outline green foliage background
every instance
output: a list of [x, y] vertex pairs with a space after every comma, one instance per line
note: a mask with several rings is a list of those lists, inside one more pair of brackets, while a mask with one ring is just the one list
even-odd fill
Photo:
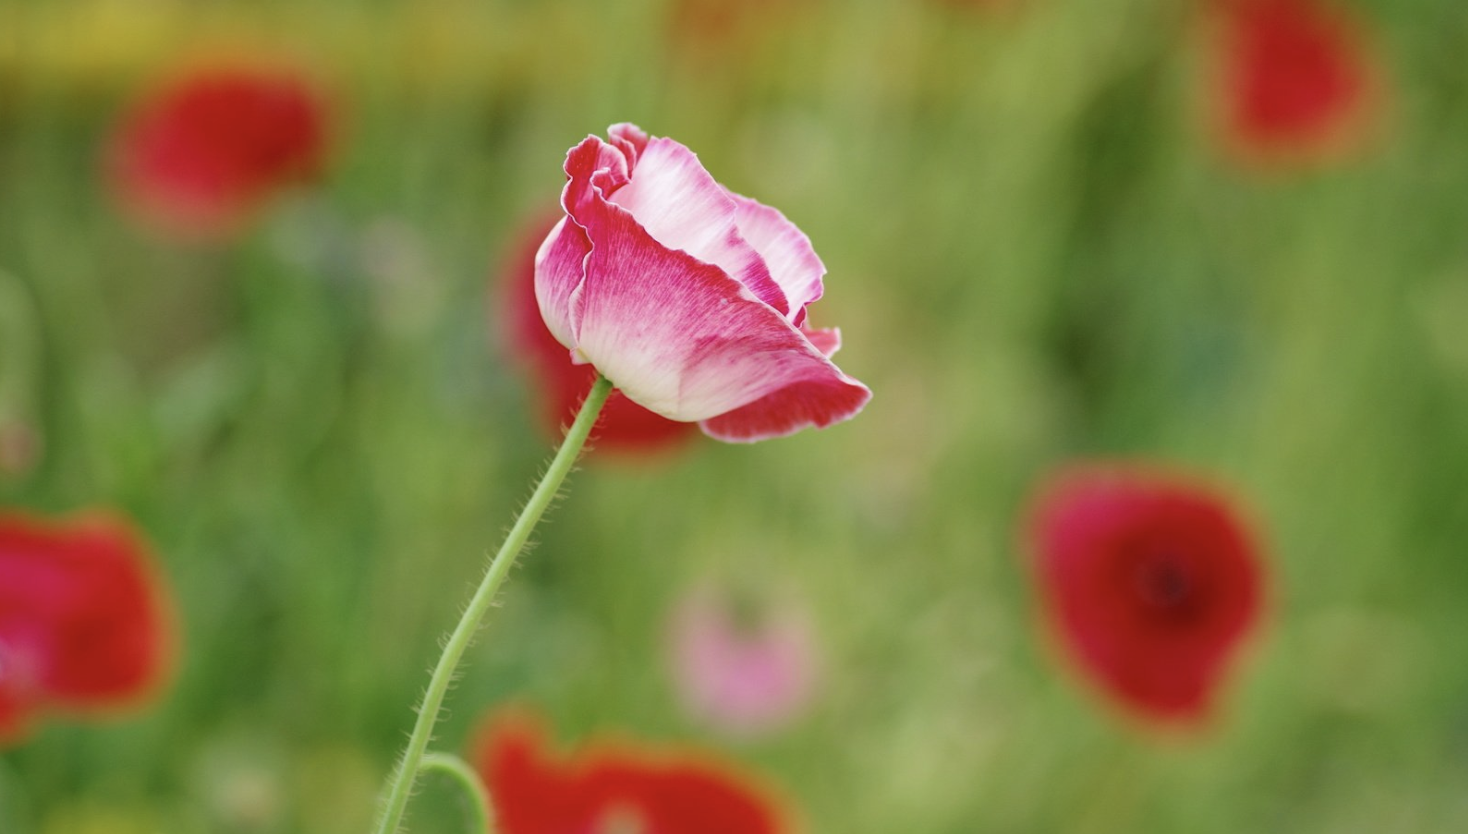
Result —
[[[548, 453], [523, 380], [498, 352], [491, 279], [526, 223], [555, 203], [567, 146], [622, 119], [688, 144], [725, 185], [779, 207], [810, 235], [830, 272], [814, 321], [843, 328], [842, 366], [876, 392], [865, 414], [837, 428], [746, 448], [699, 440], [684, 453], [637, 465], [593, 456], [514, 578], [451, 699], [440, 745], [458, 750], [482, 713], [510, 700], [537, 705], [567, 742], [610, 729], [715, 747], [779, 784], [813, 832], [1457, 832], [1468, 826], [1468, 617], [1468, 420], [1468, 18], [1455, 0], [1358, 1], [1392, 90], [1379, 134], [1363, 154], [1332, 165], [1261, 173], [1235, 164], [1206, 129], [1200, 4], [1173, 0], [1027, 0], [990, 12], [891, 0], [754, 5], [726, 39], [679, 36], [666, 2], [150, 3], [0, 0], [0, 412], [37, 426], [45, 448], [36, 470], [0, 476], [0, 502], [46, 512], [116, 506], [146, 530], [177, 594], [184, 654], [166, 697], [145, 712], [105, 724], [53, 722], [0, 758], [0, 830], [10, 834], [362, 832], [443, 634]], [[1027, 492], [1053, 465], [1096, 457], [1140, 457], [1197, 470], [1234, 486], [1266, 532], [1273, 572], [1270, 621], [1236, 671], [1221, 720], [1201, 737], [1159, 740], [1120, 720], [1058, 668], [1037, 635], [1015, 528]], [[282, 203], [236, 246], [182, 249], [143, 236], [115, 214], [96, 176], [102, 138], [131, 91], [178, 54], [224, 42], [265, 42], [306, 55], [339, 92], [338, 152], [320, 188]], [[681, 717], [662, 666], [662, 622], [681, 588], [708, 574], [798, 589], [811, 601], [828, 656], [826, 686], [809, 719], [774, 739], [734, 744]], [[413, 807], [414, 831], [459, 831], [457, 800], [431, 784]]]

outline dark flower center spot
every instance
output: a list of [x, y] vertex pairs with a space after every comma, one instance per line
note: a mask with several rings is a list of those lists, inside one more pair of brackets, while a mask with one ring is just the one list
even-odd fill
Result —
[[1170, 617], [1188, 616], [1197, 607], [1199, 592], [1195, 577], [1184, 559], [1174, 553], [1162, 552], [1144, 557], [1136, 566], [1133, 578], [1135, 593], [1145, 609]]

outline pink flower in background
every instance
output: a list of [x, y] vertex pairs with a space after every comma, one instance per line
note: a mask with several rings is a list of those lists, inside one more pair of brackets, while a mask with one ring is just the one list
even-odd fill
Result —
[[1128, 712], [1155, 722], [1198, 723], [1212, 713], [1224, 672], [1261, 615], [1264, 577], [1258, 543], [1226, 497], [1194, 481], [1135, 466], [1098, 465], [1068, 469], [1048, 480], [1033, 503], [1029, 521], [1031, 564], [1043, 617], [1062, 648], [1086, 675]]
[[711, 585], [696, 588], [675, 607], [668, 625], [669, 658], [673, 683], [686, 711], [696, 719], [732, 735], [752, 736], [777, 730], [795, 719], [810, 705], [819, 675], [819, 659], [814, 628], [805, 612], [793, 605], [769, 605], [764, 611], [740, 612], [735, 601]]
[[1333, 156], [1355, 149], [1365, 138], [1378, 103], [1379, 70], [1362, 37], [1344, 11], [1325, 0], [1215, 0], [1216, 55], [1214, 62], [1217, 88], [1212, 97], [1218, 108], [1216, 116], [1228, 145], [1243, 158], [1267, 163]]
[[[502, 269], [496, 314], [506, 336], [506, 351], [524, 367], [540, 401], [541, 421], [548, 435], [557, 436], [561, 427], [568, 424], [596, 379], [596, 371], [591, 365], [573, 363], [565, 348], [552, 336], [540, 314], [535, 294], [535, 255], [542, 241], [559, 220], [559, 214], [547, 217], [529, 226], [519, 245], [510, 248], [510, 259]], [[592, 436], [597, 449], [614, 452], [645, 453], [676, 447], [686, 441], [696, 432], [693, 424], [673, 421], [653, 413], [626, 398], [621, 392], [613, 392], [600, 414]]]
[[142, 544], [128, 526], [110, 517], [84, 517], [53, 524], [19, 513], [0, 513], [0, 745], [20, 739], [34, 715], [44, 712], [91, 712], [129, 706], [153, 692], [171, 664], [174, 646], [170, 617], [158, 577]]
[[706, 434], [725, 441], [750, 442], [789, 434], [809, 426], [824, 427], [856, 415], [871, 396], [867, 387], [843, 374], [828, 358], [839, 346], [838, 331], [809, 329], [805, 309], [822, 295], [824, 268], [805, 235], [777, 211], [726, 190], [708, 174], [690, 150], [669, 138], [650, 138], [633, 125], [612, 126], [609, 142], [591, 136], [568, 152], [562, 206], [567, 214], [549, 234], [536, 257], [536, 293], [544, 323], [577, 363], [590, 363], [634, 402], [673, 421], [698, 422]]
[[29, 474], [39, 461], [41, 453], [41, 438], [34, 426], [26, 421], [0, 418], [0, 478], [11, 477], [22, 477]]
[[289, 185], [314, 177], [322, 168], [327, 148], [327, 105], [320, 91], [300, 71], [278, 64], [226, 61], [182, 70], [141, 95], [119, 121], [105, 151], [109, 184], [119, 204], [140, 223], [181, 238], [216, 239], [234, 235], [267, 201]]
[[627, 741], [605, 742], [563, 757], [548, 749], [540, 722], [524, 712], [505, 712], [494, 717], [480, 734], [470, 757], [489, 788], [499, 834], [727, 834], [780, 834], [791, 831], [784, 811], [769, 791], [744, 774], [706, 754], [653, 747]]

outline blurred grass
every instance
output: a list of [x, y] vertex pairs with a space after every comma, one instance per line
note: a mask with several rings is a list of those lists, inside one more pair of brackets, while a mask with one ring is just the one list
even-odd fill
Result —
[[[712, 572], [786, 581], [810, 594], [831, 659], [826, 698], [794, 732], [728, 751], [783, 785], [814, 832], [1454, 831], [1468, 825], [1468, 684], [1464, 668], [1468, 321], [1468, 85], [1456, 59], [1468, 45], [1468, 18], [1450, 2], [1360, 3], [1397, 90], [1383, 139], [1370, 155], [1329, 169], [1273, 176], [1237, 170], [1203, 131], [1192, 11], [1162, 0], [1038, 0], [998, 15], [888, 2], [797, 4], [728, 43], [674, 41], [665, 3], [197, 4], [2, 0], [0, 37], [0, 408], [39, 425], [46, 452], [34, 473], [0, 479], [3, 503], [56, 511], [103, 503], [130, 511], [153, 536], [182, 606], [186, 658], [168, 698], [142, 716], [101, 726], [55, 722], [0, 759], [0, 829], [10, 834], [362, 831], [442, 634], [547, 453], [520, 380], [492, 349], [486, 278], [526, 216], [555, 201], [565, 147], [619, 119], [686, 142], [727, 186], [779, 207], [809, 233], [831, 272], [815, 321], [843, 327], [842, 366], [877, 393], [866, 413], [840, 428], [746, 448], [700, 443], [683, 456], [639, 467], [589, 461], [514, 580], [451, 701], [441, 743], [456, 748], [483, 710], [511, 698], [542, 705], [567, 740], [609, 727], [727, 747], [679, 718], [661, 668], [661, 619], [684, 583]], [[1201, 740], [1158, 744], [1131, 731], [1059, 672], [1033, 632], [1030, 599], [1017, 567], [1015, 517], [1031, 484], [1050, 464], [1088, 455], [1144, 455], [1192, 466], [1235, 484], [1267, 532], [1275, 572], [1272, 621], [1238, 670], [1225, 720]], [[236, 248], [181, 251], [141, 237], [113, 214], [95, 176], [100, 137], [134, 85], [192, 49], [260, 41], [307, 56], [341, 94], [340, 153], [323, 187], [283, 205]], [[418, 830], [455, 830], [455, 805], [432, 788], [413, 808]]]

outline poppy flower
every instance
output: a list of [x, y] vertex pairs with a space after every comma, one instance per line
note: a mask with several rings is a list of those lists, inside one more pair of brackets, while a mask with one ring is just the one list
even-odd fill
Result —
[[818, 674], [818, 656], [813, 626], [803, 609], [787, 601], [742, 606], [725, 591], [709, 584], [693, 588], [675, 607], [668, 624], [669, 661], [676, 690], [688, 714], [730, 735], [751, 736], [772, 732], [797, 717], [811, 703]]
[[1377, 105], [1378, 70], [1359, 32], [1344, 12], [1319, 0], [1215, 0], [1216, 56], [1214, 60], [1216, 116], [1228, 146], [1241, 157], [1265, 163], [1335, 156], [1354, 149], [1364, 138]]
[[472, 759], [489, 790], [500, 834], [688, 834], [780, 834], [790, 829], [782, 810], [766, 790], [747, 776], [705, 754], [670, 750], [622, 741], [601, 743], [565, 757], [548, 748], [539, 722], [522, 711], [498, 714], [479, 735]]
[[267, 202], [287, 186], [315, 177], [322, 167], [327, 145], [327, 106], [321, 94], [303, 74], [288, 66], [259, 62], [235, 61], [209, 64], [177, 73], [146, 92], [122, 115], [106, 147], [106, 173], [117, 203], [140, 223], [179, 238], [220, 239], [236, 233]]
[[132, 705], [154, 690], [171, 662], [173, 644], [163, 593], [141, 542], [125, 524], [109, 517], [83, 517], [59, 523], [46, 522], [19, 512], [0, 513], [0, 745], [20, 739], [34, 715], [44, 712], [92, 712]]
[[[559, 437], [559, 429], [570, 421], [597, 377], [596, 370], [588, 364], [575, 365], [566, 351], [551, 334], [541, 316], [535, 294], [535, 255], [542, 241], [558, 221], [559, 215], [543, 217], [526, 229], [501, 270], [497, 315], [506, 338], [505, 350], [524, 368], [539, 401], [541, 422], [549, 436]], [[596, 448], [610, 452], [643, 453], [676, 447], [690, 438], [696, 430], [692, 424], [673, 421], [653, 413], [626, 398], [621, 392], [613, 392], [601, 411], [593, 433]]]
[[0, 477], [21, 477], [31, 473], [40, 458], [40, 438], [38, 432], [30, 423], [19, 420], [6, 420], [0, 417]]
[[547, 237], [536, 257], [536, 295], [544, 322], [577, 364], [589, 363], [633, 401], [671, 420], [699, 423], [704, 432], [722, 441], [749, 442], [786, 435], [808, 426], [825, 427], [856, 415], [871, 397], [867, 387], [843, 374], [828, 358], [840, 345], [839, 331], [810, 329], [805, 308], [822, 295], [824, 268], [805, 235], [779, 212], [727, 190], [711, 177], [688, 148], [668, 138], [651, 138], [631, 124], [610, 127], [608, 142], [591, 135], [567, 153], [562, 207], [566, 214]]
[[1225, 671], [1259, 618], [1262, 605], [1263, 569], [1255, 536], [1225, 496], [1189, 479], [1133, 466], [1101, 465], [1068, 469], [1048, 480], [1034, 500], [1029, 517], [1031, 565], [1043, 616], [1060, 645], [1084, 674], [1128, 712], [1155, 723], [1197, 724], [1211, 715]]

